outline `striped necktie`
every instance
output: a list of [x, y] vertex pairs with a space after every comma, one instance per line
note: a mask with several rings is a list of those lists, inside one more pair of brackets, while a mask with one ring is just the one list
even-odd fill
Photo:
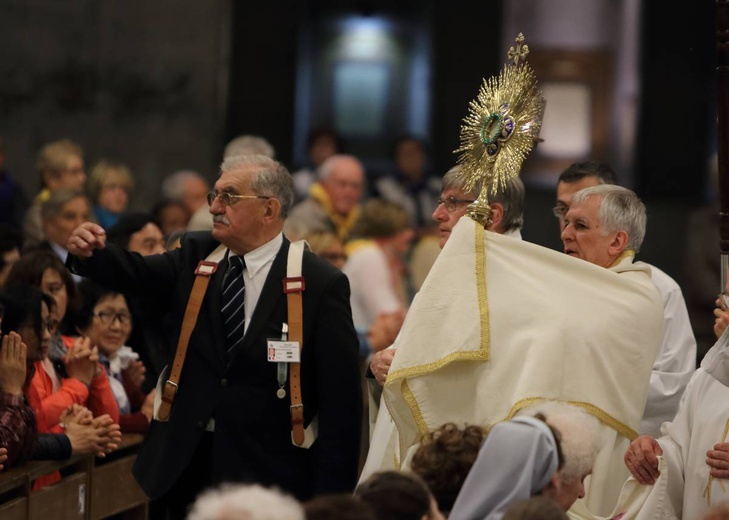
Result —
[[223, 284], [222, 305], [221, 313], [223, 318], [226, 337], [227, 352], [229, 353], [242, 342], [244, 336], [245, 312], [245, 286], [242, 274], [245, 267], [244, 259], [240, 256], [233, 256], [229, 258], [229, 267]]

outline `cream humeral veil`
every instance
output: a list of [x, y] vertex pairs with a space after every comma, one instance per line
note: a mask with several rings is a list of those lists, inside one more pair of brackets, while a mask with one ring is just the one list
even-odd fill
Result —
[[[624, 450], [635, 435], [644, 409], [652, 367], [662, 333], [662, 306], [646, 266], [627, 257], [609, 270], [549, 249], [488, 231], [466, 216], [458, 222], [412, 305], [396, 343], [397, 350], [382, 395], [398, 431], [400, 460], [406, 460], [408, 451], [418, 443], [421, 435], [446, 423], [491, 425], [510, 418], [523, 408], [545, 398], [578, 404], [606, 424], [614, 434], [610, 439], [605, 473], [613, 473], [618, 451], [621, 465]], [[606, 499], [595, 497], [597, 509], [611, 511], [628, 473], [624, 467], [614, 475], [601, 475], [597, 463], [591, 480], [601, 487], [616, 487]]]

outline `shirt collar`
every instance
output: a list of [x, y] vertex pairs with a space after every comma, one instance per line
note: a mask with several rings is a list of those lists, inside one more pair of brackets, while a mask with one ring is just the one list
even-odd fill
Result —
[[65, 263], [66, 260], [68, 255], [68, 250], [57, 244], [49, 241], [49, 244], [52, 249], [63, 262]]
[[277, 236], [265, 244], [249, 252], [243, 256], [249, 277], [254, 277], [259, 270], [267, 264], [272, 261], [282, 246], [283, 240], [283, 233], [279, 233]]

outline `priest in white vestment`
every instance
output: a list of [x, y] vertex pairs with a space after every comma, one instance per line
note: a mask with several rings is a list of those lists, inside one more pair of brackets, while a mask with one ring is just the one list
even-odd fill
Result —
[[[662, 329], [661, 305], [645, 266], [633, 262], [624, 240], [609, 270], [538, 246], [489, 232], [469, 218], [462, 218], [429, 274], [404, 323], [383, 395], [388, 410], [381, 409], [361, 479], [378, 470], [405, 467], [422, 434], [447, 422], [489, 425], [511, 418], [522, 408], [541, 400], [560, 400], [580, 406], [610, 427], [611, 437], [598, 457], [584, 499], [575, 504], [598, 514], [609, 514], [628, 475], [622, 457], [639, 424], [647, 394], [650, 372]], [[396, 427], [390, 436], [391, 419]]]
[[[432, 217], [436, 223], [440, 249], [444, 246], [456, 224], [466, 213], [468, 204], [475, 201], [482, 186], [481, 183], [477, 183], [472, 190], [466, 190], [464, 180], [460, 177], [461, 167], [457, 165], [448, 170], [442, 180], [442, 190]], [[521, 240], [521, 228], [523, 224], [523, 213], [525, 198], [525, 186], [519, 177], [514, 177], [497, 186], [496, 191], [490, 195], [491, 221], [488, 230]], [[366, 377], [368, 384], [368, 396], [369, 426], [370, 438], [373, 432], [380, 406], [381, 388], [385, 381], [395, 350], [394, 345], [375, 353], [370, 362], [370, 369]], [[390, 420], [390, 426], [395, 427]]]
[[[661, 344], [653, 366], [646, 405], [639, 429], [641, 435], [659, 436], [662, 422], [671, 421], [676, 415], [681, 397], [696, 367], [696, 359], [697, 347], [686, 304], [681, 288], [675, 280], [654, 265], [647, 264], [650, 268], [652, 281], [659, 293], [663, 302], [664, 326]], [[557, 186], [557, 198], [554, 213], [558, 219], [561, 233], [565, 227], [565, 216], [571, 205], [572, 195], [584, 188], [605, 184], [618, 184], [616, 174], [608, 164], [595, 161], [573, 163], [560, 174]]]
[[[663, 436], [657, 440], [643, 435], [634, 441], [625, 455], [626, 463], [637, 481], [652, 484], [640, 486], [650, 493], [635, 518], [641, 520], [672, 518], [687, 520], [699, 519], [712, 506], [729, 500], [729, 409], [729, 335], [725, 331], [717, 342], [702, 360], [701, 366], [694, 374], [685, 392], [675, 419], [662, 427]], [[637, 485], [636, 480], [631, 481], [626, 485]], [[615, 512], [620, 513], [620, 506]]]

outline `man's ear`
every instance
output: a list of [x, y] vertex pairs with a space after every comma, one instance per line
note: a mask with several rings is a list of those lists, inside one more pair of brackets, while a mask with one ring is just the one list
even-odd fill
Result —
[[616, 257], [622, 253], [627, 247], [629, 238], [627, 232], [623, 230], [618, 230], [614, 238], [611, 242], [608, 248], [608, 253], [612, 256]]
[[279, 218], [281, 207], [280, 200], [273, 198], [268, 198], [265, 203], [264, 220], [271, 221], [276, 220]]
[[503, 220], [504, 214], [504, 209], [502, 204], [497, 202], [491, 202], [489, 204], [491, 211], [490, 218], [493, 224], [487, 229], [498, 233], [502, 233], [503, 231], [501, 224]]

